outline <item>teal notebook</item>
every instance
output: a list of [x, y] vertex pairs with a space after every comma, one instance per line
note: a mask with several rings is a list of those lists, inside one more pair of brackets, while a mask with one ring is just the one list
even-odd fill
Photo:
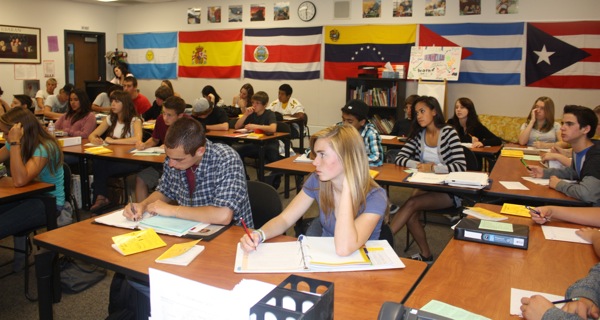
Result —
[[181, 219], [173, 217], [169, 217], [161, 216], [157, 215], [152, 217], [146, 218], [139, 222], [138, 228], [143, 229], [152, 228], [156, 230], [156, 232], [170, 234], [180, 236], [187, 234], [191, 229], [202, 223], [195, 221]]

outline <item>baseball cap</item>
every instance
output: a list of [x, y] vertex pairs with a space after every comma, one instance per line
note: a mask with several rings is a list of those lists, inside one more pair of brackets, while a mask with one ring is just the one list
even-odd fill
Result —
[[199, 98], [194, 101], [194, 102], [192, 110], [193, 113], [202, 113], [209, 109], [210, 108], [210, 104], [208, 100], [204, 98]]
[[353, 99], [349, 101], [348, 101], [345, 106], [341, 109], [342, 112], [353, 115], [358, 119], [361, 120], [366, 119], [368, 116], [369, 108], [367, 104], [363, 101], [358, 99]]

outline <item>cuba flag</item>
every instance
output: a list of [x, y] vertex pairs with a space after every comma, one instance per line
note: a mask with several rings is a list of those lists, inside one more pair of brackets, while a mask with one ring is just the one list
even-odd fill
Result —
[[127, 59], [130, 71], [137, 79], [175, 79], [177, 75], [177, 32], [170, 32], [166, 33], [124, 34], [124, 48], [128, 55]]

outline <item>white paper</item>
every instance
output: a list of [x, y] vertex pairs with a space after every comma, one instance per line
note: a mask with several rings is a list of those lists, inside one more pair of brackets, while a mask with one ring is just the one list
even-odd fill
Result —
[[158, 147], [154, 147], [148, 148], [142, 150], [136, 149], [131, 150], [130, 153], [154, 153], [163, 154], [165, 153], [165, 149], [159, 146]]
[[156, 259], [155, 262], [158, 263], [177, 265], [182, 266], [186, 266], [190, 264], [206, 247], [199, 245], [195, 245], [187, 251], [181, 255], [161, 260]]
[[207, 285], [162, 271], [149, 268], [150, 284], [150, 296], [152, 308], [152, 318], [164, 320], [194, 319], [203, 320], [228, 320], [249, 319], [249, 309], [276, 286], [255, 280], [244, 280], [231, 291]]
[[498, 182], [502, 185], [507, 189], [512, 190], [530, 190], [530, 189], [526, 187], [526, 186], [519, 182], [513, 181], [500, 181]]
[[423, 172], [416, 172], [407, 179], [410, 182], [418, 183], [433, 184], [443, 184], [446, 179], [449, 175], [445, 174], [425, 173]]
[[385, 140], [397, 139], [398, 137], [394, 135], [380, 135], [380, 136], [382, 140], [387, 139]]
[[534, 161], [542, 161], [541, 156], [537, 155], [529, 155], [525, 154], [523, 157], [523, 160]]
[[[442, 316], [452, 319], [458, 319], [481, 320], [489, 320], [489, 318], [473, 313], [461, 308], [435, 300], [431, 300], [431, 301], [421, 308], [421, 310]], [[418, 319], [427, 319], [419, 317]]]
[[309, 158], [306, 154], [303, 154], [293, 160], [293, 162], [308, 163], [312, 163], [313, 160]]
[[[550, 301], [554, 301], [563, 300], [565, 296], [556, 295], [552, 294], [533, 291], [511, 288], [510, 311], [510, 315], [514, 315], [523, 316], [520, 309], [521, 303], [521, 298], [526, 297], [530, 297], [533, 295], [540, 295], [544, 297]], [[556, 304], [555, 307], [560, 308], [565, 304]]]
[[537, 178], [523, 176], [522, 179], [539, 185], [548, 186], [549, 184], [549, 179]]
[[507, 217], [500, 217], [496, 218], [490, 217], [473, 210], [469, 209], [464, 209], [463, 212], [464, 213], [471, 216], [481, 220], [496, 221], [501, 221], [506, 220], [509, 218]]
[[468, 143], [464, 142], [462, 143], [461, 144], [461, 145], [467, 148], [471, 149], [473, 146], [473, 144], [472, 143]]
[[580, 243], [586, 244], [590, 244], [592, 243], [583, 239], [575, 233], [578, 229], [569, 228], [557, 227], [542, 225], [542, 229], [545, 239], [551, 240]]

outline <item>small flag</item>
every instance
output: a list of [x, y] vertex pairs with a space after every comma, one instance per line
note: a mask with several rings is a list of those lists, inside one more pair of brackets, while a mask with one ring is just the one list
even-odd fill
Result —
[[403, 65], [407, 70], [410, 57], [410, 51], [416, 40], [416, 24], [407, 25], [375, 25], [353, 26], [325, 26], [325, 67], [324, 78], [331, 80], [344, 80], [348, 77], [357, 77], [359, 66], [384, 66], [388, 61], [393, 65]]
[[185, 32], [179, 32], [179, 66], [178, 75], [181, 77], [198, 78], [239, 78], [241, 74], [242, 50], [242, 29], [234, 29], [230, 30], [220, 30]]
[[261, 29], [245, 29], [245, 36], [244, 77], [269, 80], [308, 80], [320, 78], [321, 60], [322, 27], [309, 27], [307, 28], [283, 28]]
[[527, 86], [540, 87], [593, 89], [600, 89], [600, 21], [579, 21], [575, 22], [543, 23], [527, 23], [527, 45], [525, 78]]
[[128, 55], [127, 58], [130, 72], [138, 79], [172, 79], [176, 78], [177, 62], [177, 32], [170, 32], [168, 33], [125, 34], [123, 39], [124, 43], [124, 48]]
[[490, 85], [519, 85], [521, 81], [521, 73], [524, 42], [524, 23], [473, 23], [451, 24], [432, 24], [420, 25], [419, 46], [458, 46], [463, 48], [458, 83], [472, 83]]

